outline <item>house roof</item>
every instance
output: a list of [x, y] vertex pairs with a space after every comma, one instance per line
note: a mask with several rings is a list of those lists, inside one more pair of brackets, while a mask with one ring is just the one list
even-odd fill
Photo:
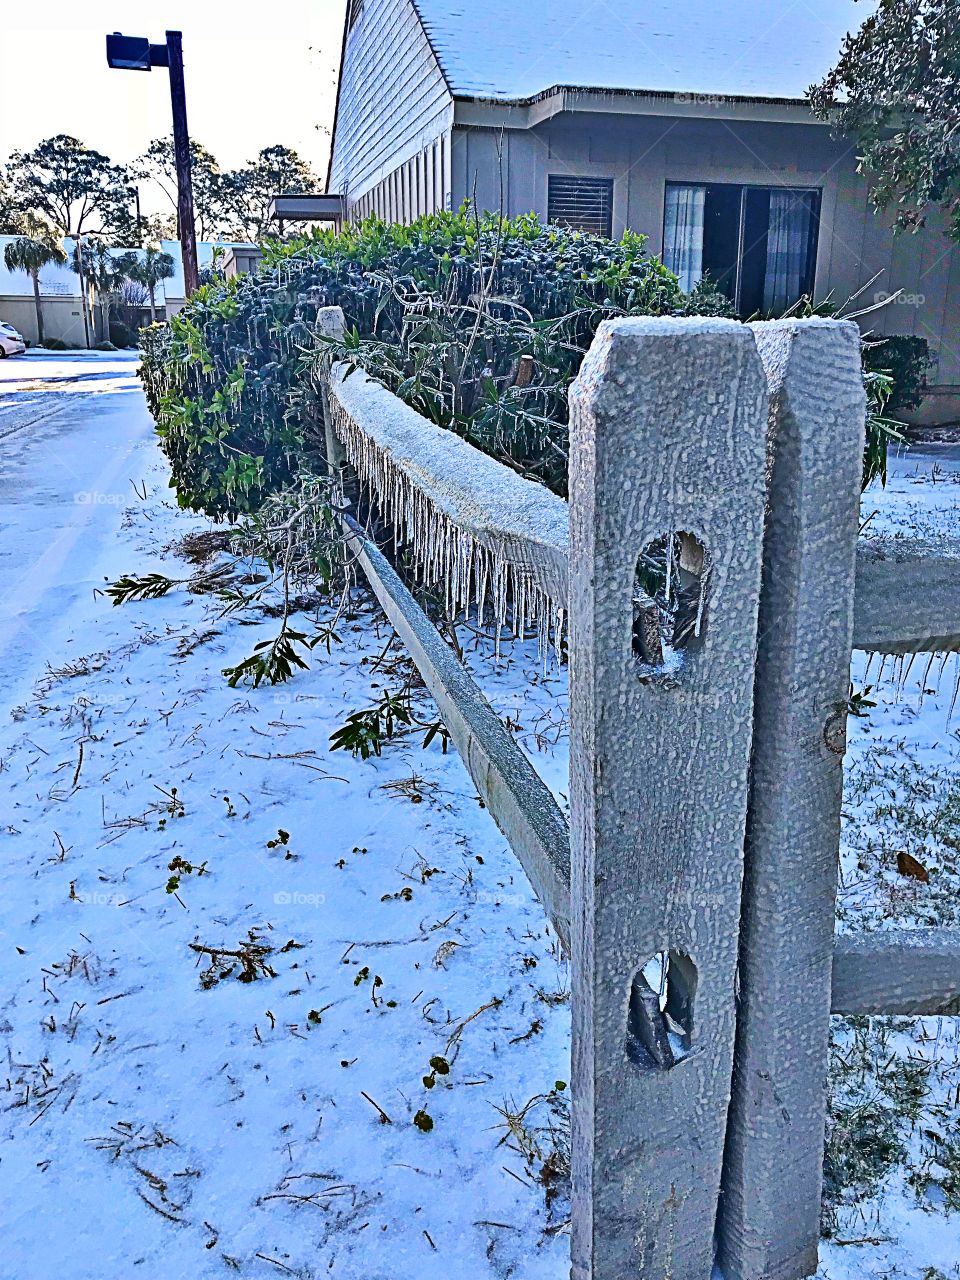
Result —
[[876, 6], [873, 0], [634, 0], [630, 4], [609, 0], [455, 0], [413, 0], [453, 95], [507, 101], [527, 100], [556, 87], [796, 101], [835, 64], [846, 33], [856, 31]]

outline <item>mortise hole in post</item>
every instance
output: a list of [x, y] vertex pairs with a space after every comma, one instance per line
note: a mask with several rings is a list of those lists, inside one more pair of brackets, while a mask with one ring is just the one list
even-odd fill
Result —
[[697, 984], [697, 969], [690, 956], [679, 950], [659, 951], [636, 973], [631, 984], [627, 1031], [627, 1054], [639, 1066], [666, 1070], [670, 1068], [689, 1054], [692, 1046], [694, 1009]]
[[641, 682], [675, 685], [680, 677], [686, 655], [696, 650], [702, 644], [706, 623], [708, 561], [703, 545], [689, 532], [675, 531], [647, 543], [640, 553], [636, 568], [633, 597], [633, 649]]

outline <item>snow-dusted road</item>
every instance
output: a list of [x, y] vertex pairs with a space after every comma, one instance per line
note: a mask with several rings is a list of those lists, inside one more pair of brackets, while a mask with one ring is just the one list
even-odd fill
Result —
[[0, 698], [30, 685], [49, 663], [59, 667], [69, 655], [77, 606], [87, 612], [93, 588], [101, 582], [103, 553], [114, 542], [122, 508], [134, 497], [133, 485], [155, 453], [151, 424], [136, 374], [138, 360], [133, 353], [53, 353], [32, 351], [27, 356], [0, 361], [0, 597], [5, 602], [0, 623]]

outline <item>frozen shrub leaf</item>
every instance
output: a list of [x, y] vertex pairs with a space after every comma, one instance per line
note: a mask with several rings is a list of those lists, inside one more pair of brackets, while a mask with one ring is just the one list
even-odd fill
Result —
[[917, 859], [906, 851], [901, 850], [897, 854], [897, 869], [900, 875], [917, 880], [923, 883], [929, 883], [929, 873], [925, 866]]

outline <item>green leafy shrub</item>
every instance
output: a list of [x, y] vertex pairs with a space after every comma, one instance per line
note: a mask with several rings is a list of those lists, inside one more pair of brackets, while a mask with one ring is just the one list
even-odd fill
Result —
[[[480, 447], [564, 491], [566, 390], [602, 318], [623, 314], [725, 314], [730, 305], [708, 286], [683, 295], [675, 276], [647, 252], [645, 237], [629, 232], [618, 242], [541, 224], [532, 214], [510, 221], [464, 209], [398, 227], [371, 219], [338, 233], [320, 230], [293, 244], [267, 244], [261, 272], [202, 286], [170, 324], [142, 331], [143, 380], [181, 504], [223, 518], [257, 510], [268, 494], [283, 488], [319, 448], [316, 395], [310, 376], [318, 356], [314, 322], [319, 307], [342, 306], [356, 357], [429, 418], [463, 433]], [[519, 376], [522, 356], [532, 357]]]
[[93, 349], [98, 351], [107, 352], [115, 352], [119, 348], [111, 341], [103, 340], [96, 343]]
[[[363, 367], [431, 421], [449, 428], [521, 473], [566, 494], [568, 456], [567, 391], [602, 319], [627, 314], [730, 315], [730, 302], [706, 280], [686, 295], [674, 275], [646, 251], [646, 238], [628, 231], [619, 242], [540, 223], [533, 214], [510, 220], [474, 213], [466, 206], [457, 212], [429, 215], [406, 227], [371, 219], [338, 233], [320, 230], [292, 243], [267, 242], [261, 272], [204, 284], [171, 322], [141, 330], [141, 374], [181, 504], [223, 519], [257, 512], [268, 496], [286, 489], [298, 474], [321, 468], [322, 438], [315, 373], [320, 350]], [[899, 425], [888, 415], [917, 401], [927, 361], [924, 340], [895, 338], [865, 343], [865, 376], [870, 404], [863, 484], [885, 476], [887, 445]], [[326, 346], [316, 333], [317, 310], [334, 304], [343, 307], [348, 333], [340, 345]], [[791, 315], [839, 314], [829, 302], [798, 304]]]
[[135, 330], [121, 320], [111, 319], [109, 326], [110, 341], [119, 349], [133, 348], [137, 346], [137, 334]]
[[886, 407], [892, 413], [912, 410], [918, 407], [922, 398], [926, 382], [926, 375], [932, 364], [927, 339], [913, 336], [891, 336], [868, 341], [865, 347], [864, 358], [865, 367], [870, 371], [888, 374], [892, 381], [892, 391]]

